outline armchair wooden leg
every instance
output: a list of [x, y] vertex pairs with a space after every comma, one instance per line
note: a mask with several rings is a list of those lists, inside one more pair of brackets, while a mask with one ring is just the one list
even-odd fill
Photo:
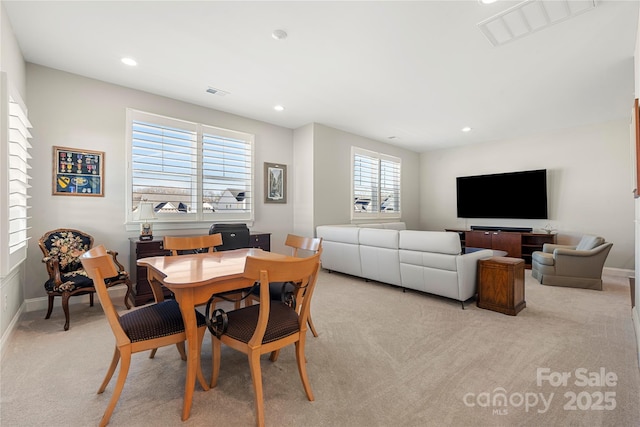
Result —
[[212, 343], [212, 374], [211, 378], [210, 387], [212, 388], [216, 387], [220, 369], [221, 354], [220, 356], [221, 348], [221, 342], [214, 336], [211, 337]]
[[122, 364], [121, 362], [120, 370], [114, 391], [106, 410], [100, 423], [100, 427], [106, 426], [108, 423], [118, 401], [124, 385], [128, 372], [130, 366], [131, 358], [131, 352], [129, 347], [124, 348], [124, 352], [121, 352]]
[[65, 322], [64, 329], [66, 332], [69, 328], [70, 319], [69, 318], [69, 300], [70, 296], [68, 292], [64, 292], [62, 296], [62, 306], [65, 317]]
[[48, 308], [47, 313], [45, 317], [45, 319], [49, 319], [51, 315], [54, 304], [54, 297], [53, 295], [49, 295], [48, 298]]
[[314, 325], [310, 313], [307, 319], [307, 322], [311, 330], [314, 337], [318, 337], [318, 333], [317, 333]]
[[128, 279], [125, 283], [126, 287], [127, 285], [127, 290], [125, 295], [124, 300], [125, 305], [128, 310], [131, 309], [131, 302], [130, 302], [132, 291], [132, 285], [131, 283]]
[[120, 350], [116, 346], [114, 353], [111, 364], [99, 389], [98, 394], [103, 393], [112, 377], [119, 362], [120, 358]]
[[306, 394], [309, 401], [314, 401], [314, 397], [311, 388], [308, 377], [306, 367], [307, 366], [306, 359], [304, 352], [304, 337], [301, 337], [300, 341], [295, 343], [296, 358], [299, 372], [304, 389]]
[[94, 292], [90, 292], [89, 296], [90, 302], [90, 307], [93, 307], [94, 305]]
[[263, 389], [260, 362], [260, 352], [250, 352], [248, 356], [249, 360], [251, 376], [253, 381], [255, 398], [256, 412], [256, 425], [259, 427], [264, 427], [265, 423], [264, 414]]

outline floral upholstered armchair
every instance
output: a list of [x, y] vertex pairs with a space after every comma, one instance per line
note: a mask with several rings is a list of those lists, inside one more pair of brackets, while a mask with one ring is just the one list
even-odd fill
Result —
[[[45, 263], [49, 277], [44, 286], [48, 296], [48, 310], [45, 318], [49, 320], [54, 304], [54, 299], [57, 295], [62, 297], [62, 306], [65, 316], [64, 330], [69, 330], [69, 312], [68, 301], [71, 296], [89, 294], [90, 300], [90, 306], [93, 306], [93, 299], [95, 291], [93, 282], [85, 272], [79, 259], [82, 254], [93, 246], [93, 237], [81, 231], [72, 229], [57, 229], [48, 232], [39, 239], [39, 246], [45, 256], [41, 262]], [[117, 261], [117, 252], [107, 251], [112, 257], [119, 271], [118, 276], [106, 280], [108, 288], [119, 284], [125, 284], [127, 288], [124, 302], [128, 310], [131, 306], [129, 300], [132, 288], [128, 273], [124, 269], [123, 265]]]

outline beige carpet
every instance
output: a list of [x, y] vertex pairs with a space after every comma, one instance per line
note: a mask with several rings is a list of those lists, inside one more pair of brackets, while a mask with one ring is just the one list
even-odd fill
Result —
[[[514, 426], [640, 426], [640, 380], [627, 279], [605, 276], [604, 292], [541, 286], [526, 271], [526, 308], [516, 317], [477, 308], [472, 302], [462, 311], [459, 302], [322, 271], [312, 310], [320, 338], [309, 336], [307, 348], [308, 369], [316, 400], [308, 402], [301, 386], [292, 349], [285, 349], [276, 363], [263, 359], [266, 423], [271, 426]], [[51, 320], [44, 320], [44, 311], [24, 314], [1, 362], [0, 426], [97, 426], [112, 392], [115, 378], [102, 396], [96, 393], [112, 357], [113, 336], [99, 306], [93, 307], [73, 304], [70, 330], [64, 333], [62, 311], [57, 305]], [[251, 379], [245, 355], [224, 349], [218, 387], [207, 392], [196, 388], [190, 420], [180, 422], [185, 366], [174, 347], [164, 347], [153, 360], [145, 354], [135, 354], [124, 390], [110, 422], [114, 426], [250, 426], [255, 424]], [[565, 384], [537, 383], [537, 370], [545, 370], [553, 381], [564, 372], [571, 374]], [[203, 352], [203, 371], [210, 376], [210, 340], [207, 335]], [[599, 385], [601, 368], [608, 374], [608, 385]], [[593, 382], [581, 387], [585, 375]]]

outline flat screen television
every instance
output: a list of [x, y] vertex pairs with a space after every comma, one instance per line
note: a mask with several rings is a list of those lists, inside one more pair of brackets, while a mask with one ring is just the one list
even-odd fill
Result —
[[457, 217], [462, 218], [531, 219], [548, 219], [547, 204], [547, 188], [546, 169], [496, 174], [456, 177], [457, 197]]

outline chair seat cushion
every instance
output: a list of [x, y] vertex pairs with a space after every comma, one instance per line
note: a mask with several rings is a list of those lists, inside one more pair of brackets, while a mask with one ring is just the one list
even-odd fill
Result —
[[[299, 331], [299, 324], [298, 315], [295, 310], [280, 302], [273, 301], [270, 305], [269, 316], [265, 333], [262, 344], [269, 343], [296, 333]], [[225, 334], [241, 342], [248, 343], [254, 333], [258, 320], [260, 305], [258, 304], [231, 311], [227, 313], [228, 319], [228, 327]]]
[[544, 265], [548, 265], [552, 266], [554, 265], [554, 261], [553, 254], [543, 252], [539, 251], [535, 251], [537, 252], [533, 252], [532, 257], [533, 261], [537, 262], [539, 264]]
[[[51, 293], [62, 292], [72, 292], [81, 288], [91, 288], [94, 286], [92, 280], [87, 275], [84, 269], [79, 269], [74, 271], [63, 273], [61, 275], [62, 283], [56, 287], [55, 281], [51, 278], [45, 282], [44, 286], [46, 291]], [[105, 282], [108, 287], [117, 282], [121, 282], [127, 280], [129, 274], [123, 271], [120, 275], [112, 278], [105, 279]]]
[[[125, 314], [120, 317], [120, 323], [131, 342], [135, 342], [172, 335], [184, 331], [184, 325], [182, 315], [178, 303], [174, 300], [167, 300], [162, 302], [147, 306]], [[198, 327], [205, 326], [205, 316], [196, 310], [196, 315]]]

